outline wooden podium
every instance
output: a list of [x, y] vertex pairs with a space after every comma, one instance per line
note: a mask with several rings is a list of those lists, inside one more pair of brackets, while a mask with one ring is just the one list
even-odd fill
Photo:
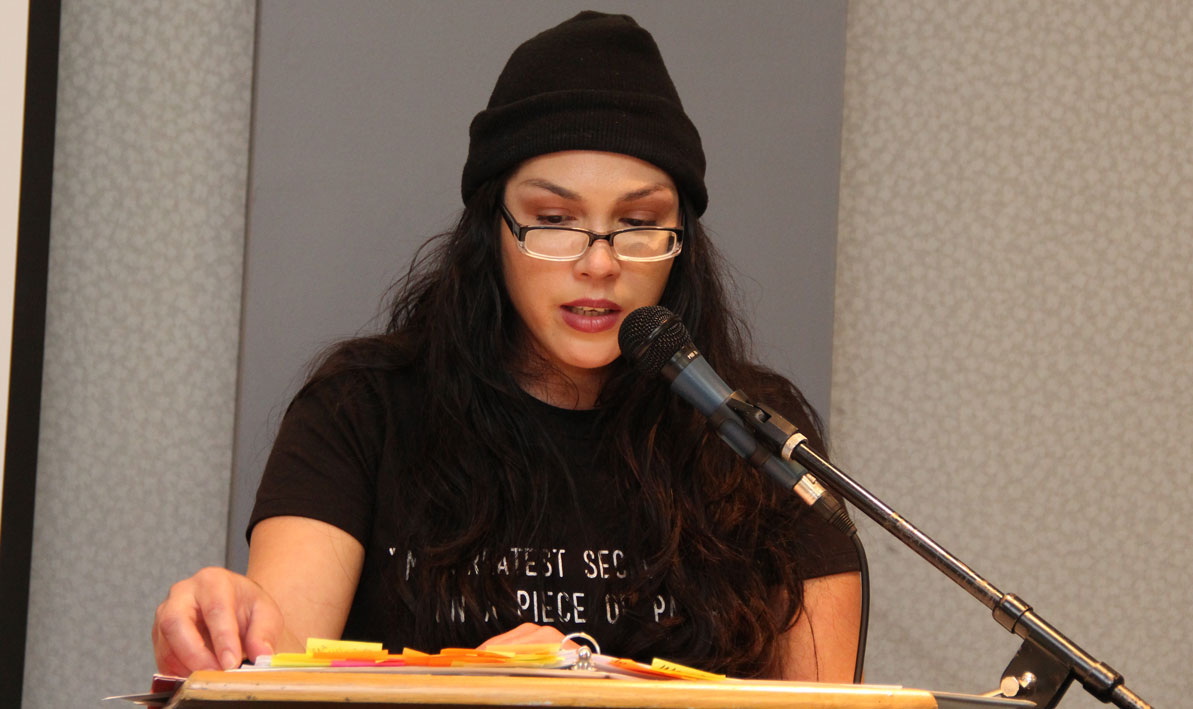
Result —
[[354, 707], [381, 709], [409, 708], [448, 709], [510, 707], [554, 707], [604, 709], [937, 709], [938, 703], [932, 692], [887, 686], [841, 685], [763, 681], [663, 681], [626, 679], [324, 672], [279, 670], [246, 672], [199, 671], [193, 674], [171, 700], [167, 709], [228, 709], [239, 706], [255, 708], [293, 709], [350, 704]]

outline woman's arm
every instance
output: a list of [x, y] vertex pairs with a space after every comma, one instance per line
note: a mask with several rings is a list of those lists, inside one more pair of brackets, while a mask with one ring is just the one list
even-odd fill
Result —
[[364, 548], [353, 536], [335, 526], [306, 517], [281, 516], [261, 520], [252, 531], [247, 575], [271, 596], [280, 608], [283, 619], [283, 630], [275, 647], [278, 652], [303, 651], [307, 637], [340, 638], [360, 577], [364, 555]]
[[339, 637], [344, 627], [363, 563], [363, 547], [350, 534], [325, 523], [301, 517], [277, 517], [264, 520], [253, 529], [247, 577], [219, 567], [209, 567], [174, 585], [155, 615], [152, 633], [156, 661], [160, 672], [183, 676], [200, 669], [227, 669], [237, 666], [242, 658], [282, 651], [301, 651], [306, 637]]
[[859, 572], [849, 572], [806, 580], [803, 586], [803, 599], [804, 611], [796, 623], [782, 638], [785, 657], [780, 679], [818, 682], [851, 683], [853, 679], [861, 611], [861, 586]]

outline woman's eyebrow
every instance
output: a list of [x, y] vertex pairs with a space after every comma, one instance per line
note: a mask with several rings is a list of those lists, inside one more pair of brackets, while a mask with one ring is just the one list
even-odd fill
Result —
[[562, 186], [547, 180], [533, 178], [521, 183], [547, 190], [565, 199], [576, 201], [581, 200], [580, 195]]
[[668, 190], [671, 188], [667, 185], [662, 183], [658, 183], [636, 190], [631, 191], [624, 194], [617, 200], [620, 202], [631, 202], [643, 198], [661, 190]]

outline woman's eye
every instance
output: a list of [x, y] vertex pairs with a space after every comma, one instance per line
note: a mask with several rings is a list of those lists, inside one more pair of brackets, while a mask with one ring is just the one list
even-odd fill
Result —
[[563, 225], [571, 219], [566, 215], [558, 214], [545, 214], [543, 215], [537, 215], [537, 220], [540, 224], [549, 225]]
[[658, 223], [652, 219], [626, 218], [623, 218], [621, 221], [628, 227], [654, 226]]

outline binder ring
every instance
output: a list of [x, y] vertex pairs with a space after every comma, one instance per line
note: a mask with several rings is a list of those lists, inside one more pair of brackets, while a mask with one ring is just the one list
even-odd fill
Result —
[[592, 646], [591, 648], [586, 645], [580, 644], [577, 653], [577, 662], [572, 666], [572, 670], [587, 671], [595, 670], [595, 666], [592, 660], [593, 653], [600, 654], [600, 649], [599, 644], [593, 637], [586, 633], [582, 632], [575, 632], [567, 635], [561, 640], [561, 648], [569, 640], [581, 640], [586, 642]]

